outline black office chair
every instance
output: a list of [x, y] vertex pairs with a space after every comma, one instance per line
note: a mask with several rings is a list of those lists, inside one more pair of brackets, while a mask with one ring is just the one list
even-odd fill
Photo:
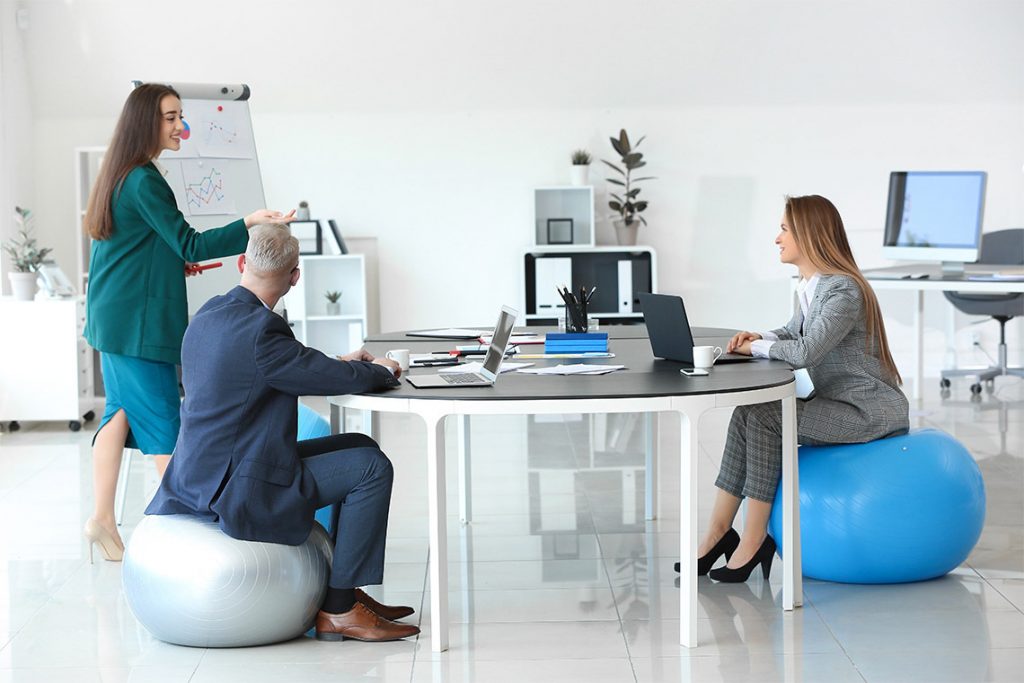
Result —
[[[1006, 323], [1015, 316], [1024, 315], [1024, 293], [990, 294], [973, 294], [957, 292], [945, 292], [946, 298], [958, 309], [967, 315], [989, 315], [1000, 323], [1000, 339], [998, 349], [998, 364], [986, 368], [943, 370], [941, 374], [941, 386], [944, 392], [949, 389], [951, 377], [977, 377], [977, 381], [971, 387], [972, 394], [979, 395], [982, 389], [981, 383], [986, 381], [991, 390], [995, 377], [1003, 375], [1024, 376], [1024, 368], [1008, 367], [1005, 334]], [[1024, 266], [1024, 227], [983, 234], [979, 264], [999, 266]]]

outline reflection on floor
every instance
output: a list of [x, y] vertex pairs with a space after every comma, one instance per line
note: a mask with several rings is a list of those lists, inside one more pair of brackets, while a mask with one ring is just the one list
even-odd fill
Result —
[[[457, 519], [455, 459], [449, 454], [449, 519], [452, 635], [450, 652], [435, 655], [429, 648], [424, 432], [413, 418], [384, 416], [383, 444], [396, 466], [385, 585], [371, 590], [378, 599], [416, 605], [424, 633], [418, 641], [379, 644], [321, 643], [305, 638], [274, 646], [236, 650], [185, 649], [156, 642], [135, 621], [122, 596], [118, 563], [89, 564], [80, 529], [91, 508], [90, 432], [68, 433], [59, 425], [24, 425], [22, 431], [0, 435], [0, 681], [482, 681], [870, 681], [1019, 681], [1024, 670], [1024, 409], [1009, 404], [1024, 398], [1022, 382], [1007, 378], [979, 403], [969, 402], [966, 382], [944, 403], [937, 394], [915, 410], [915, 423], [949, 431], [973, 452], [985, 477], [989, 507], [983, 537], [965, 564], [948, 577], [924, 583], [893, 586], [858, 586], [806, 581], [804, 609], [782, 613], [780, 563], [767, 584], [756, 575], [748, 584], [720, 585], [700, 579], [700, 647], [690, 650], [678, 647], [678, 591], [672, 565], [678, 551], [678, 462], [660, 458], [658, 520], [644, 522], [643, 420], [635, 415], [474, 418], [473, 523], [464, 527]], [[700, 512], [706, 519], [729, 411], [710, 413], [701, 424]], [[135, 464], [130, 482], [126, 534], [130, 534], [156, 484], [152, 466]], [[663, 419], [662, 453], [672, 453], [678, 442], [675, 423]]]

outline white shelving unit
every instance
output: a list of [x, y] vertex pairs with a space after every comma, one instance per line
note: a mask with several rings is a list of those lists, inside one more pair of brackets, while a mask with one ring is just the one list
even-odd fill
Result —
[[657, 259], [655, 250], [648, 246], [561, 247], [537, 246], [524, 252], [523, 310], [527, 324], [551, 324], [564, 314], [562, 301], [554, 289], [561, 284], [570, 285], [575, 292], [580, 286], [597, 287], [589, 312], [603, 323], [634, 323], [643, 321], [638, 298], [640, 292], [657, 293]]
[[[289, 321], [298, 340], [329, 355], [341, 355], [360, 348], [368, 331], [368, 319], [366, 262], [363, 254], [300, 256], [299, 268], [301, 273], [298, 284], [284, 297]], [[340, 314], [330, 316], [327, 312], [326, 291], [341, 291]]]
[[0, 364], [0, 420], [13, 430], [18, 428], [18, 421], [42, 421], [67, 420], [70, 428], [75, 431], [81, 428], [81, 423], [94, 417], [92, 350], [81, 336], [85, 318], [84, 298], [17, 301], [10, 297], [1, 297], [0, 302], [0, 319], [11, 333], [0, 335], [0, 357], [6, 360]]
[[590, 186], [557, 186], [534, 189], [534, 208], [535, 244], [539, 246], [563, 246], [568, 248], [591, 247], [595, 245], [594, 189]]
[[76, 285], [80, 294], [84, 295], [87, 288], [91, 241], [84, 228], [84, 220], [90, 192], [98, 174], [100, 166], [106, 151], [106, 147], [80, 147], [75, 149], [75, 177], [76, 221], [74, 225], [76, 238], [77, 279]]

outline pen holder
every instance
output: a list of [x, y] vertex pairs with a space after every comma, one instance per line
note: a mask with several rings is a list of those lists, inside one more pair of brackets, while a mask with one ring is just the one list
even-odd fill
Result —
[[573, 323], [571, 316], [566, 318], [563, 306], [562, 314], [558, 316], [558, 332], [593, 332], [601, 328], [601, 322], [598, 320], [596, 315], [587, 315], [587, 317], [583, 318], [585, 322], [581, 330], [581, 326]]

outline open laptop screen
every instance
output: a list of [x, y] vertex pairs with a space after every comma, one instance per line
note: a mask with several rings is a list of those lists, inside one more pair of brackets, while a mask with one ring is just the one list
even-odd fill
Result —
[[503, 307], [497, 321], [491, 343], [483, 364], [483, 369], [492, 374], [497, 375], [515, 323], [516, 312], [508, 307]]

